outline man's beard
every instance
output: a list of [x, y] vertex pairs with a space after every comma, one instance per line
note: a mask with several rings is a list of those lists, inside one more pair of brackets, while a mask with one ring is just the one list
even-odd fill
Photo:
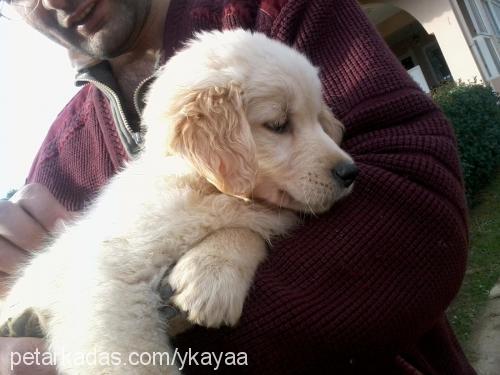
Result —
[[123, 0], [113, 1], [113, 13], [111, 19], [105, 24], [103, 28], [93, 35], [85, 39], [80, 41], [79, 48], [82, 52], [98, 59], [108, 59], [119, 56], [131, 48], [136, 41], [144, 25], [148, 15], [151, 1]]
[[32, 25], [51, 39], [69, 49], [74, 49], [84, 54], [99, 60], [110, 59], [118, 56], [133, 48], [143, 28], [148, 17], [151, 6], [151, 0], [109, 0], [108, 18], [102, 28], [94, 34], [89, 36], [85, 36], [78, 32], [76, 27], [69, 28], [63, 28], [61, 20], [54, 19], [52, 24], [41, 22], [33, 22]]

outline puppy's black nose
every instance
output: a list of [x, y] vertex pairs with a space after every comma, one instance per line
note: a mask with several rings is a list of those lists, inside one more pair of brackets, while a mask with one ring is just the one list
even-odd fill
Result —
[[349, 162], [343, 162], [338, 165], [332, 171], [333, 176], [346, 188], [352, 185], [359, 172], [359, 170], [355, 163]]

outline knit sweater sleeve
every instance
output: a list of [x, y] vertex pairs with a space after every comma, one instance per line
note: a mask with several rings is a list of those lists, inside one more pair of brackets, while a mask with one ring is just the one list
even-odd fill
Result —
[[[310, 219], [289, 237], [274, 244], [266, 262], [259, 268], [239, 325], [233, 329], [211, 336], [228, 350], [246, 350], [254, 362], [265, 364], [263, 373], [278, 373], [283, 366], [302, 368], [325, 357], [350, 363], [360, 357], [391, 353], [395, 355], [412, 346], [439, 321], [460, 286], [466, 262], [467, 228], [463, 188], [454, 135], [449, 123], [427, 95], [422, 92], [403, 69], [366, 18], [355, 0], [296, 0], [287, 2], [275, 20], [271, 35], [302, 50], [321, 70], [325, 99], [346, 126], [344, 148], [352, 154], [360, 169], [353, 193], [324, 216]], [[200, 330], [186, 336], [190, 344], [201, 339]]]
[[120, 168], [126, 155], [114, 128], [112, 116], [109, 112], [108, 105], [103, 95], [94, 87], [86, 84], [62, 110], [53, 123], [36, 156], [26, 181], [28, 183], [39, 183], [46, 186], [67, 210], [78, 211], [82, 209]]

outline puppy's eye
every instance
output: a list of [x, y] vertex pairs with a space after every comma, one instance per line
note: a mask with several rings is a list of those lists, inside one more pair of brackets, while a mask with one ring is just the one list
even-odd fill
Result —
[[275, 133], [280, 134], [285, 133], [289, 128], [289, 122], [287, 121], [283, 122], [269, 122], [264, 124], [265, 127], [269, 130]]

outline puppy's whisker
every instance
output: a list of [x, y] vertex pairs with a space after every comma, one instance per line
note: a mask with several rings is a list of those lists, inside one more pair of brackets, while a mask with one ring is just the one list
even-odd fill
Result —
[[278, 206], [278, 213], [279, 217], [281, 217], [281, 213], [284, 206], [283, 207], [283, 202], [285, 198], [285, 191], [282, 191], [281, 194], [280, 200]]
[[301, 186], [303, 193], [305, 201], [305, 203], [308, 209], [313, 216], [317, 216], [316, 215], [310, 203], [310, 200], [306, 190], [304, 182], [301, 182], [300, 186]]
[[281, 193], [280, 203], [279, 201], [279, 207], [280, 209], [283, 208], [283, 202], [285, 198], [285, 193], [283, 190]]
[[[318, 200], [318, 197], [320, 193], [316, 190], [314, 190], [313, 193], [313, 202], [318, 202], [319, 204], [320, 200], [319, 198]], [[312, 208], [311, 207], [312, 213], [312, 215], [315, 217], [317, 217], [316, 211]]]

